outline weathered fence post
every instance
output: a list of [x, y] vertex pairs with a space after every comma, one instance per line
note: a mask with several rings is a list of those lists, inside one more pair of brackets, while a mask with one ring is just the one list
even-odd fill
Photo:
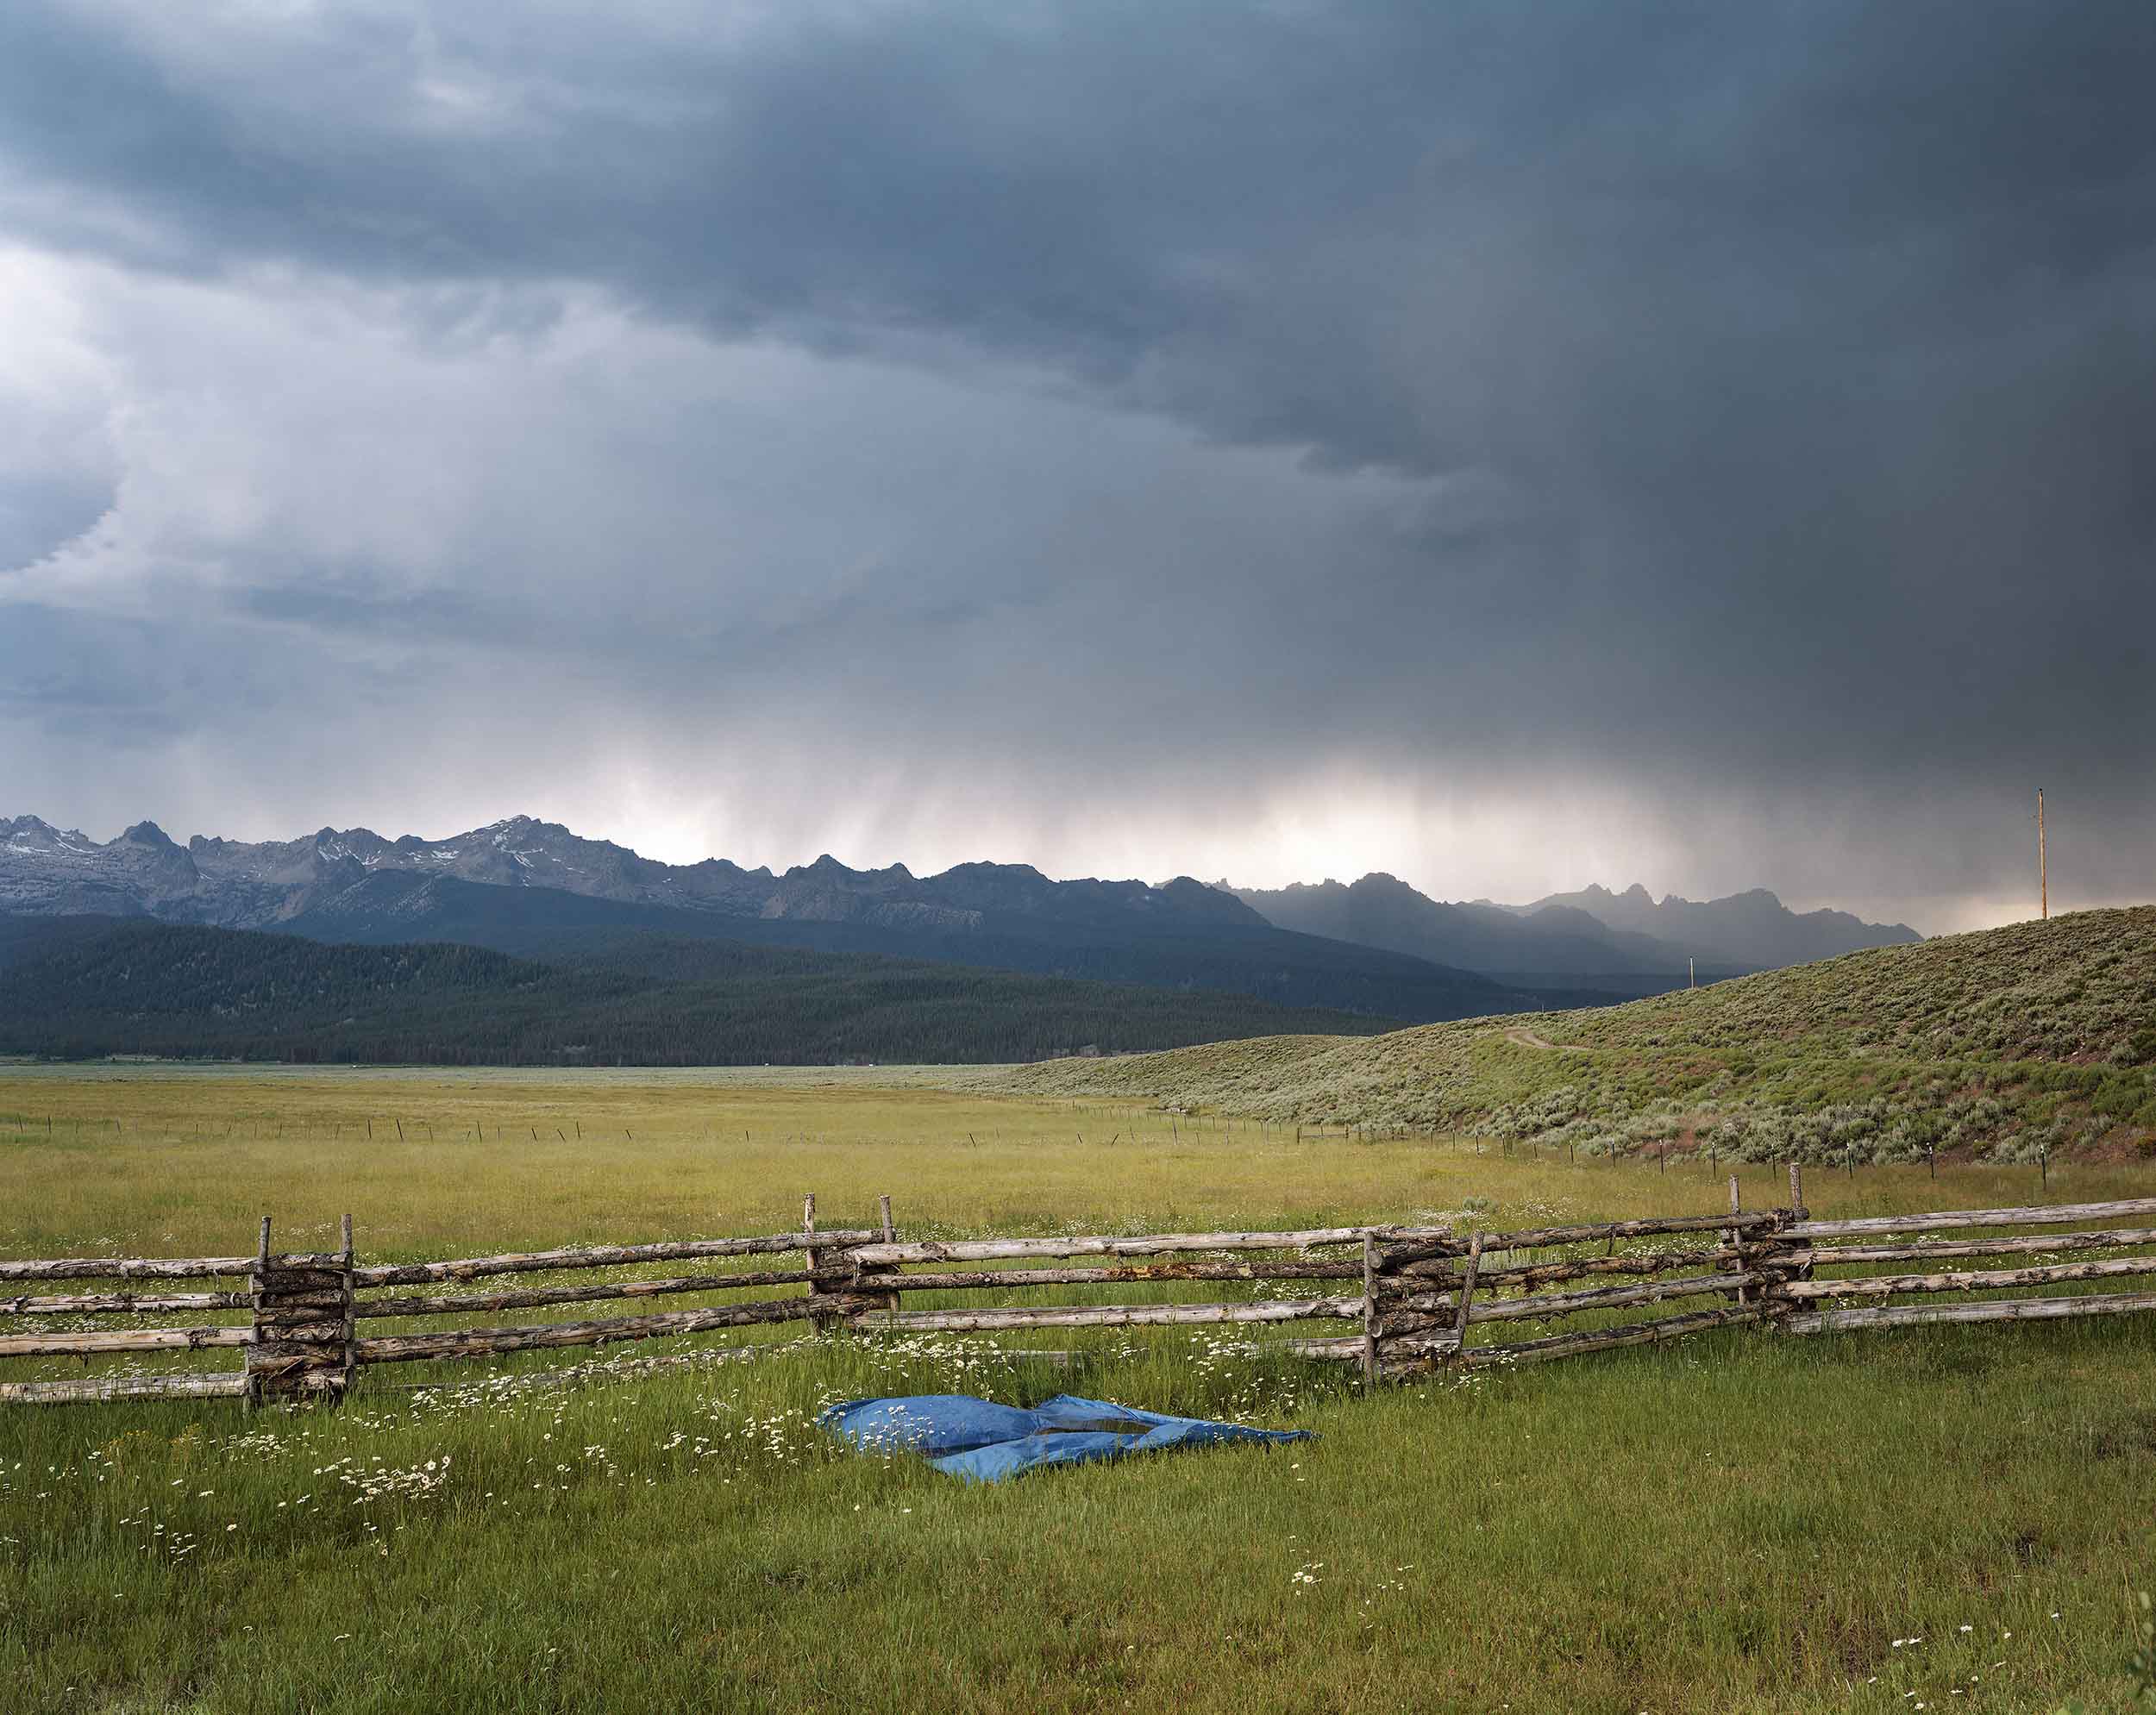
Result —
[[1471, 1300], [1479, 1272], [1483, 1248], [1484, 1236], [1477, 1230], [1472, 1236], [1459, 1293], [1453, 1351], [1452, 1355], [1457, 1361], [1463, 1354], [1469, 1330]]
[[[260, 1219], [255, 1269], [248, 1275], [248, 1285], [255, 1339], [260, 1339], [262, 1332], [264, 1301], [269, 1267], [269, 1249], [272, 1224], [271, 1217], [266, 1214]], [[247, 1383], [243, 1400], [245, 1409], [250, 1411], [260, 1406], [262, 1385], [256, 1361], [255, 1349], [251, 1346], [242, 1352], [242, 1366]]]
[[[1729, 1272], [1740, 1277], [1746, 1272], [1746, 1261], [1741, 1229], [1733, 1223], [1727, 1231], [1727, 1240], [1731, 1254], [1727, 1265]], [[1730, 1213], [1733, 1217], [1741, 1214], [1739, 1176], [1733, 1174], [1728, 1181]], [[1735, 1304], [1743, 1305], [1752, 1301], [1753, 1294], [1740, 1280], [1734, 1291]]]
[[341, 1382], [333, 1398], [341, 1400], [350, 1389], [356, 1373], [356, 1326], [355, 1255], [353, 1217], [348, 1212], [343, 1215], [341, 1223], [342, 1292]]
[[1374, 1386], [1377, 1374], [1380, 1319], [1377, 1301], [1377, 1275], [1378, 1260], [1376, 1242], [1374, 1234], [1365, 1231], [1363, 1239], [1363, 1304], [1361, 1368], [1363, 1386], [1366, 1392]]
[[[818, 1336], [829, 1331], [836, 1308], [824, 1302], [832, 1295], [828, 1283], [812, 1278], [807, 1284], [807, 1293], [812, 1300], [812, 1325]], [[816, 1199], [813, 1192], [804, 1195], [803, 1230], [805, 1236], [812, 1237], [816, 1230]], [[805, 1267], [812, 1275], [822, 1267], [825, 1254], [811, 1244], [804, 1247]]]
[[[1376, 1374], [1381, 1380], [1432, 1372], [1457, 1360], [1463, 1336], [1461, 1318], [1479, 1271], [1483, 1236], [1478, 1234], [1464, 1247], [1457, 1238], [1417, 1242], [1397, 1247], [1374, 1245], [1365, 1275], [1366, 1321], [1363, 1347], [1374, 1359]], [[1455, 1259], [1466, 1259], [1464, 1273], [1457, 1267]]]
[[[899, 1273], [897, 1265], [874, 1265], [864, 1267], [856, 1260], [852, 1286], [856, 1315], [879, 1309], [887, 1314], [895, 1314], [899, 1308], [900, 1294], [895, 1287], [881, 1290], [881, 1283], [887, 1280], [895, 1281]], [[898, 1242], [889, 1193], [879, 1197], [879, 1211], [882, 1242], [889, 1244]]]
[[1759, 1298], [1777, 1322], [1800, 1308], [1785, 1290], [1792, 1280], [1810, 1280], [1814, 1267], [1811, 1242], [1808, 1239], [1789, 1239], [1783, 1236], [1784, 1228], [1807, 1219], [1809, 1212], [1804, 1203], [1800, 1163], [1789, 1163], [1789, 1208], [1776, 1211], [1774, 1224], [1764, 1242], [1771, 1248], [1755, 1261], [1753, 1271], [1765, 1274], [1767, 1284], [1760, 1289]]
[[[1792, 1266], [1789, 1274], [1783, 1277], [1808, 1281], [1814, 1277], [1813, 1242], [1809, 1238], [1795, 1241], [1790, 1257]], [[1808, 1221], [1811, 1213], [1804, 1201], [1802, 1180], [1801, 1164], [1794, 1161], [1790, 1164], [1791, 1219], [1794, 1223]]]
[[248, 1281], [253, 1318], [251, 1343], [244, 1348], [245, 1399], [250, 1407], [259, 1406], [266, 1397], [320, 1393], [340, 1397], [349, 1380], [354, 1361], [354, 1305], [349, 1217], [344, 1221], [345, 1249], [341, 1256], [273, 1255], [269, 1249], [271, 1219], [262, 1218], [254, 1269]]

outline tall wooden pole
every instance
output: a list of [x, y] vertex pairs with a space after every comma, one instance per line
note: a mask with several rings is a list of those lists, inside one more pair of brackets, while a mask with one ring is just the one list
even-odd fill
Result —
[[2037, 818], [2039, 829], [2040, 879], [2040, 915], [2045, 921], [2048, 918], [2047, 866], [2043, 792], [2040, 787], [2037, 792]]

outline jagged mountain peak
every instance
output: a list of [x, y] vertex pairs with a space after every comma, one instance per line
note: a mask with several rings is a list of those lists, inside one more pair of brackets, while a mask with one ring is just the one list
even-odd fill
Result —
[[796, 867], [785, 872], [786, 879], [800, 878], [812, 879], [821, 883], [853, 883], [873, 884], [881, 888], [912, 882], [914, 879], [904, 863], [895, 863], [880, 869], [855, 869], [826, 852], [807, 865]]
[[[1370, 871], [1351, 882], [1343, 883], [1332, 877], [1326, 877], [1315, 886], [1323, 889], [1334, 889], [1366, 894], [1418, 892], [1399, 878], [1388, 872]], [[1290, 884], [1291, 888], [1305, 884]]]
[[97, 845], [78, 829], [60, 829], [34, 816], [27, 815], [0, 821], [0, 837], [5, 838], [7, 848], [19, 854], [93, 850]]
[[405, 921], [431, 908], [421, 886], [443, 878], [492, 887], [533, 889], [725, 918], [861, 923], [894, 932], [972, 933], [996, 914], [1100, 924], [1119, 921], [1263, 923], [1248, 908], [1183, 876], [1155, 888], [1142, 881], [1052, 880], [1030, 864], [966, 863], [924, 881], [902, 863], [858, 871], [828, 853], [776, 876], [766, 866], [749, 870], [721, 857], [673, 866], [608, 841], [584, 839], [562, 824], [521, 813], [438, 840], [329, 826], [289, 841], [247, 842], [195, 835], [183, 850], [152, 823], [140, 823], [106, 844], [54, 833], [35, 817], [16, 818], [0, 856], [0, 910], [43, 914], [95, 911], [241, 927], [284, 926], [332, 908], [347, 917], [392, 909]]
[[706, 858], [685, 867], [686, 872], [691, 873], [745, 878], [768, 881], [774, 878], [774, 873], [767, 865], [746, 868], [726, 858]]
[[[1046, 882], [1049, 879], [1031, 864], [970, 861], [950, 867], [931, 879], [937, 880], [961, 878], [997, 879], [1015, 881]], [[1085, 882], [1092, 882], [1094, 878], [1084, 878]], [[1071, 885], [1080, 885], [1075, 879]]]

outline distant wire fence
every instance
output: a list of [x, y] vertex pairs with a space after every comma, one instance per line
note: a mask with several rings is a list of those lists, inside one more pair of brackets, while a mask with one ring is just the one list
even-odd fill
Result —
[[[238, 1349], [238, 1371], [0, 1381], [0, 1403], [60, 1403], [157, 1399], [341, 1399], [362, 1369], [798, 1324], [854, 1336], [1192, 1325], [1333, 1324], [1351, 1330], [1263, 1341], [1260, 1351], [1357, 1365], [1366, 1382], [1571, 1356], [1752, 1323], [1799, 1334], [1921, 1324], [2026, 1320], [2156, 1311], [2156, 1293], [2090, 1293], [2086, 1284], [2156, 1275], [2154, 1225], [2156, 1199], [1817, 1221], [1805, 1209], [1800, 1168], [1790, 1167], [1789, 1207], [1744, 1211], [1733, 1179], [1729, 1212], [1463, 1234], [1447, 1227], [1373, 1225], [1281, 1231], [900, 1241], [885, 1197], [876, 1226], [818, 1230], [810, 1197], [800, 1232], [549, 1250], [424, 1262], [361, 1265], [347, 1216], [335, 1253], [273, 1253], [266, 1216], [253, 1255], [175, 1259], [71, 1258], [0, 1261], [0, 1282], [68, 1286], [72, 1290], [1, 1297], [0, 1332], [0, 1361]], [[1260, 1294], [1283, 1282], [1322, 1283], [1313, 1293], [1208, 1301], [1032, 1303], [904, 1310], [905, 1294], [955, 1297], [1059, 1288], [1169, 1287], [1241, 1281]], [[678, 1296], [721, 1300], [649, 1313], [407, 1332], [363, 1333], [361, 1324]], [[452, 1292], [405, 1290], [511, 1277], [722, 1261], [725, 1269]], [[243, 1322], [83, 1331], [54, 1319], [248, 1311]], [[1505, 1324], [1576, 1319], [1589, 1325], [1508, 1339]], [[1967, 1258], [2039, 1257], [2025, 1266], [1972, 1270]], [[241, 1289], [172, 1290], [166, 1282], [243, 1280]], [[1991, 1295], [2028, 1286], [2071, 1288], [2029, 1298]], [[1607, 1315], [1651, 1307], [1666, 1313], [1610, 1324]], [[799, 1266], [743, 1268], [758, 1257], [799, 1259]], [[744, 1299], [735, 1294], [791, 1286], [801, 1292]]]

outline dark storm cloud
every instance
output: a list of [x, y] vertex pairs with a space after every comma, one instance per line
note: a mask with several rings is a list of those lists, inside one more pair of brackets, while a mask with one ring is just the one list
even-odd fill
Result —
[[[241, 601], [255, 617], [378, 630], [384, 611], [492, 638], [551, 623], [668, 677], [843, 660], [821, 698], [950, 756], [1056, 745], [1083, 723], [1094, 762], [1185, 746], [1287, 772], [1348, 754], [1397, 773], [1613, 776], [1665, 808], [1781, 800], [1897, 808], [1921, 848], [1876, 890], [1983, 892], [1996, 865], [1969, 848], [2040, 775], [2106, 806], [2101, 891], [2147, 892], [2156, 499], [2156, 10], [2119, 3], [1491, 4], [462, 8], [335, 6], [276, 14], [22, 5], [0, 21], [0, 217], [47, 247], [202, 281], [284, 266], [398, 291], [409, 335], [443, 353], [546, 337], [568, 292], [594, 285], [653, 322], [962, 376], [983, 359], [1058, 376], [1074, 408], [1163, 418], [1223, 444], [1291, 448], [1313, 473], [1297, 498], [1376, 472], [1395, 485], [1363, 506], [1287, 500], [1257, 541], [1194, 512], [1189, 491], [1118, 489], [1120, 522], [1098, 529], [1042, 492], [1013, 494], [1008, 536], [955, 520], [948, 552], [902, 536], [881, 467], [851, 483], [805, 448], [803, 485], [833, 534], [768, 554], [867, 568], [818, 595], [767, 601], [699, 639], [680, 600], [636, 619], [527, 600], [510, 553], [487, 590], [316, 589], [304, 560]], [[695, 437], [636, 454], [693, 488], [718, 448]], [[957, 407], [918, 432], [955, 462], [982, 456]], [[640, 556], [694, 560], [706, 525], [686, 517]], [[1790, 845], [1727, 833], [1745, 865]], [[1096, 454], [1074, 433], [1068, 473], [1081, 488]], [[1798, 823], [1833, 846], [1829, 808]]]

